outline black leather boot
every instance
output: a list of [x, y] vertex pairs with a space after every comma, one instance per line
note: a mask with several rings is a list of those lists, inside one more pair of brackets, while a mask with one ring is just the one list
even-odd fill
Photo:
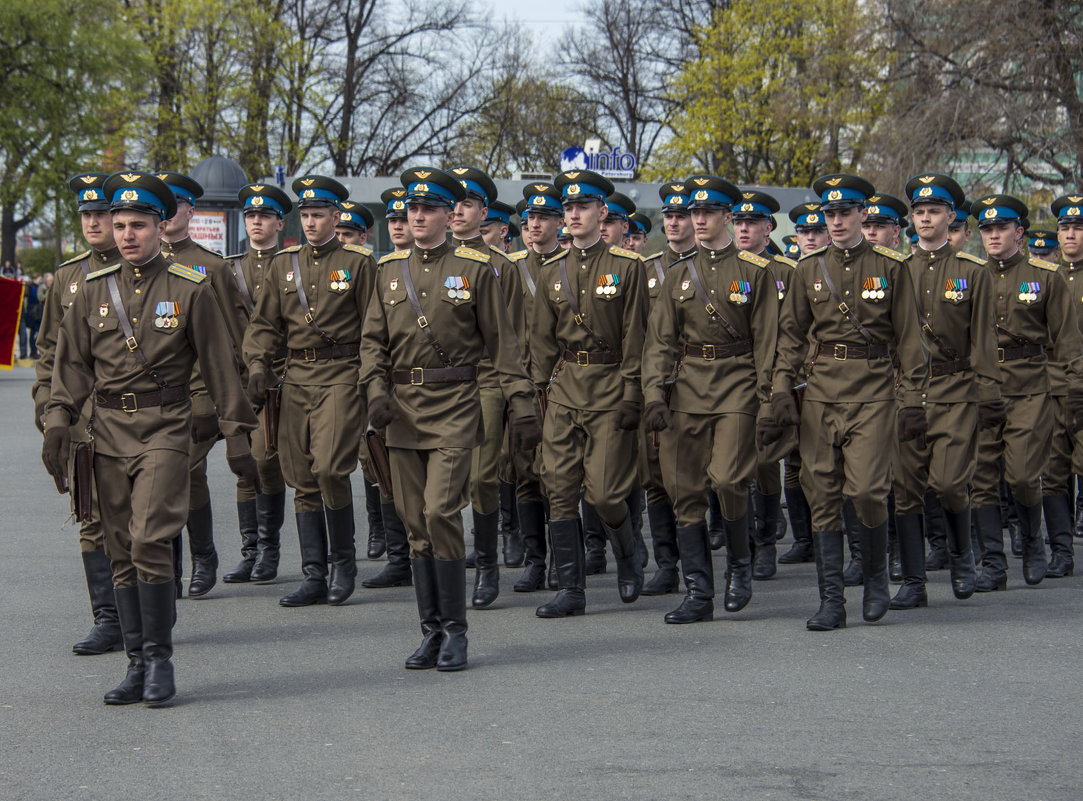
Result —
[[925, 558], [925, 570], [930, 571], [942, 570], [949, 567], [950, 562], [948, 550], [946, 512], [936, 495], [931, 490], [925, 493], [924, 504], [924, 520], [928, 552]]
[[330, 579], [327, 595], [327, 604], [332, 605], [341, 605], [354, 593], [357, 570], [356, 559], [354, 511], [352, 503], [338, 509], [324, 508], [327, 535], [330, 554]]
[[137, 703], [143, 700], [144, 674], [142, 617], [141, 613], [138, 587], [125, 587], [115, 589], [116, 606], [125, 649], [129, 661], [125, 677], [119, 685], [105, 694], [103, 700], [106, 705], [125, 705]]
[[1003, 545], [1003, 533], [999, 506], [976, 507], [972, 511], [972, 521], [978, 533], [982, 548], [981, 559], [981, 572], [976, 581], [975, 588], [976, 592], [988, 592], [1006, 589], [1006, 577], [1007, 563]]
[[922, 530], [923, 516], [919, 511], [914, 513], [895, 514], [896, 528], [903, 579], [902, 585], [890, 603], [890, 609], [897, 610], [925, 607], [928, 603], [926, 584], [924, 543]]
[[223, 575], [223, 583], [245, 583], [250, 581], [257, 554], [258, 528], [256, 504], [255, 500], [237, 502], [239, 530], [241, 537], [241, 560], [235, 568]]
[[1051, 549], [1051, 555], [1045, 578], [1060, 578], [1074, 575], [1073, 525], [1071, 503], [1069, 495], [1043, 496], [1043, 508]]
[[546, 577], [546, 531], [544, 505], [541, 501], [525, 501], [518, 504], [518, 516], [525, 555], [525, 568], [513, 588], [515, 592], [534, 592], [544, 588]]
[[549, 526], [551, 541], [551, 550], [556, 569], [558, 588], [556, 596], [548, 603], [537, 608], [536, 615], [541, 618], [559, 618], [585, 614], [585, 558], [582, 528], [578, 519], [566, 519], [564, 520], [550, 520]]
[[1074, 528], [1074, 536], [1078, 538], [1083, 538], [1083, 475], [1079, 475], [1075, 477], [1076, 482], [1075, 503]]
[[813, 532], [820, 604], [818, 611], [807, 621], [806, 626], [809, 631], [828, 631], [846, 627], [846, 619], [843, 574], [844, 551], [842, 531]]
[[606, 547], [606, 537], [600, 520], [594, 507], [584, 500], [582, 504], [582, 528], [584, 536], [586, 555], [586, 575], [604, 574], [607, 570]]
[[794, 539], [793, 544], [788, 551], [779, 556], [778, 564], [794, 564], [810, 562], [815, 560], [811, 528], [811, 513], [802, 488], [798, 486], [784, 487], [790, 524]]
[[1023, 556], [1023, 543], [1018, 513], [1010, 487], [1005, 480], [1000, 481], [1000, 503], [1002, 524], [1008, 531], [1012, 555], [1018, 558]]
[[173, 556], [174, 578], [176, 599], [181, 599], [183, 596], [183, 585], [182, 581], [183, 573], [183, 547], [182, 536], [179, 534], [171, 540]]
[[632, 522], [631, 515], [626, 515], [621, 525], [614, 529], [603, 522], [603, 526], [608, 536], [617, 566], [618, 588], [620, 599], [625, 603], [631, 603], [638, 599], [643, 586], [643, 571]]
[[362, 586], [368, 588], [386, 588], [411, 585], [411, 561], [409, 555], [409, 545], [405, 527], [395, 509], [394, 503], [381, 503], [381, 513], [386, 537], [387, 563], [379, 573], [362, 581]]
[[975, 591], [976, 577], [975, 563], [972, 549], [971, 526], [971, 514], [969, 508], [961, 512], [951, 512], [944, 509], [945, 520], [947, 532], [947, 550], [949, 557], [950, 575], [953, 593], [957, 599], [964, 600], [972, 596]]
[[475, 565], [476, 569], [473, 593], [471, 603], [474, 608], [483, 609], [492, 605], [499, 595], [498, 536], [499, 510], [484, 515], [473, 508], [474, 532], [474, 541], [476, 556]]
[[759, 513], [756, 528], [752, 533], [754, 548], [752, 575], [753, 580], [768, 580], [774, 577], [777, 571], [776, 559], [777, 551], [776, 547], [778, 522], [781, 512], [781, 496], [777, 494], [766, 494], [754, 491], [756, 498], [755, 505]]
[[677, 563], [679, 558], [676, 525], [672, 504], [647, 506], [647, 515], [651, 533], [654, 556], [659, 569], [643, 588], [641, 594], [645, 596], [652, 596], [678, 592], [681, 585], [677, 571]]
[[420, 557], [410, 561], [423, 639], [421, 645], [405, 662], [406, 669], [414, 670], [436, 668], [437, 659], [443, 639], [435, 569], [435, 560], [431, 557]]
[[159, 707], [168, 704], [176, 695], [173, 666], [171, 660], [173, 654], [172, 631], [175, 620], [175, 599], [172, 582], [150, 584], [139, 581], [137, 583], [142, 624], [143, 642], [142, 650], [144, 663], [143, 700], [149, 707]]
[[547, 523], [546, 534], [548, 546], [548, 566], [546, 576], [546, 581], [548, 589], [556, 591], [559, 587], [556, 564], [556, 558], [553, 545], [551, 529]]
[[863, 573], [860, 537], [856, 512], [851, 501], [846, 499], [843, 505], [843, 524], [850, 551], [850, 561], [845, 570], [843, 576], [844, 586], [861, 586], [863, 582]]
[[900, 546], [893, 513], [889, 520], [889, 524], [887, 532], [888, 575], [891, 582], [903, 582], [903, 570], [900, 553]]
[[381, 506], [380, 491], [378, 486], [364, 480], [366, 504], [366, 514], [368, 526], [367, 558], [374, 561], [384, 555], [386, 548], [386, 540]]
[[259, 495], [256, 499], [257, 527], [257, 553], [251, 576], [252, 582], [263, 583], [273, 581], [277, 576], [280, 557], [280, 533], [284, 522], [285, 490], [271, 495]]
[[94, 622], [93, 627], [84, 639], [73, 645], [73, 653], [80, 655], [98, 655], [117, 650], [123, 646], [122, 632], [115, 599], [110, 559], [102, 549], [81, 552]]
[[216, 583], [217, 578], [218, 558], [213, 539], [213, 523], [211, 505], [210, 503], [199, 509], [190, 509], [187, 522], [187, 529], [189, 537], [189, 547], [192, 563], [192, 574], [188, 589], [189, 597], [200, 597], [207, 594]]
[[286, 607], [297, 607], [327, 603], [328, 541], [324, 511], [296, 512], [296, 519], [304, 579], [298, 588], [279, 600], [280, 605]]
[[863, 602], [863, 618], [868, 622], [875, 622], [884, 617], [888, 610], [890, 602], [886, 553], [887, 535], [887, 522], [872, 527], [866, 526], [858, 521], [862, 554], [863, 580], [864, 585]]
[[631, 492], [626, 500], [636, 552], [639, 559], [641, 568], [645, 568], [649, 562], [649, 552], [646, 545], [643, 533], [643, 511], [645, 504], [645, 498], [643, 488], [637, 485]]
[[681, 567], [687, 590], [686, 594], [679, 607], [665, 615], [664, 621], [669, 624], [683, 624], [713, 620], [714, 579], [712, 554], [706, 525], [702, 523], [694, 526], [676, 528], [677, 545], [680, 553]]
[[727, 568], [726, 573], [726, 585], [724, 595], [724, 607], [727, 612], [739, 612], [750, 602], [752, 595], [751, 555], [748, 517], [747, 513], [734, 521], [724, 520], [724, 528], [727, 534], [726, 549]]
[[1038, 585], [1045, 577], [1048, 566], [1044, 544], [1041, 532], [1042, 503], [1027, 507], [1016, 500], [1015, 504], [1020, 524], [1020, 528], [1023, 546], [1023, 573], [1025, 582], [1029, 585]]
[[720, 502], [715, 492], [708, 490], [708, 530], [710, 546], [713, 551], [719, 550], [726, 544], [727, 536], [721, 511]]
[[516, 484], [501, 481], [499, 487], [499, 509], [500, 517], [498, 529], [503, 538], [503, 559], [505, 567], [519, 567], [523, 565], [525, 557], [524, 544], [516, 498]]
[[443, 672], [459, 671], [467, 668], [467, 626], [465, 592], [465, 559], [451, 560], [441, 560], [433, 559], [442, 634], [442, 638], [436, 664], [437, 670]]

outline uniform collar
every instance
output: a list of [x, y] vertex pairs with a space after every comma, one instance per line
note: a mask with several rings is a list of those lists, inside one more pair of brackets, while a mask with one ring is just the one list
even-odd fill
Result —
[[858, 243], [849, 248], [839, 248], [832, 242], [829, 246], [829, 250], [838, 254], [839, 258], [845, 261], [853, 259], [865, 252], [870, 248], [868, 241], [862, 236]]
[[104, 264], [116, 262], [120, 258], [119, 249], [116, 245], [104, 251], [92, 250], [92, 260]]
[[532, 249], [531, 249], [536, 255], [538, 259], [543, 261], [553, 257], [562, 250], [559, 241], [554, 248], [554, 249], [546, 253], [541, 253]]
[[667, 244], [667, 247], [670, 253], [677, 259], [682, 259], [694, 253], [698, 249], [695, 245], [684, 251], [677, 251], [671, 246]]
[[452, 242], [456, 247], [460, 246], [465, 247], [483, 252], [487, 251], [488, 247], [480, 233], [477, 236], [466, 239], [459, 239], [452, 236]]
[[137, 277], [145, 277], [159, 270], [167, 269], [170, 262], [161, 251], [157, 255], [145, 263], [140, 265], [135, 265], [126, 260], [122, 259], [122, 263], [125, 269], [130, 271]]
[[571, 251], [578, 254], [582, 258], [588, 258], [608, 249], [609, 245], [599, 236], [598, 240], [587, 248], [579, 248], [573, 244]]
[[163, 251], [175, 252], [186, 248], [192, 241], [190, 235], [188, 235], [181, 239], [173, 242], [162, 240]]
[[320, 245], [316, 246], [309, 245], [313, 257], [318, 257], [325, 256], [340, 248], [342, 244], [337, 236], [333, 236], [328, 241]]
[[991, 260], [991, 263], [1002, 270], [1011, 268], [1023, 262], [1024, 258], [1023, 250], [1019, 249], [1010, 257], [1006, 259], [995, 259]]
[[434, 248], [426, 250], [415, 246], [414, 251], [422, 261], [432, 261], [441, 257], [449, 251], [450, 247], [450, 242], [446, 240]]
[[720, 260], [726, 256], [736, 252], [737, 249], [734, 241], [731, 239], [729, 243], [725, 247], [716, 250], [712, 250], [704, 246], [699, 247], [699, 251], [707, 257], [709, 261], [716, 261]]

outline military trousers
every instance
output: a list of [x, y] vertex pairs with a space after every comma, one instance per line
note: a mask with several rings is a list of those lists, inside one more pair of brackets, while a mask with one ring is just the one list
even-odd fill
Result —
[[135, 586], [137, 581], [156, 583], [174, 580], [172, 539], [179, 535], [187, 520], [189, 496], [188, 490], [189, 470], [187, 453], [154, 448], [132, 457], [117, 457], [94, 454], [94, 473], [99, 490], [98, 500], [106, 553], [111, 561], [114, 584], [117, 588]]
[[669, 497], [673, 500], [675, 514], [680, 527], [703, 525], [707, 512], [709, 491], [717, 493], [723, 516], [729, 520], [736, 520], [747, 512], [749, 484], [755, 472], [757, 460], [755, 445], [755, 415], [732, 413], [709, 415], [690, 414], [673, 411], [670, 427], [661, 432], [659, 454], [662, 471]]
[[447, 562], [465, 557], [465, 543], [461, 512], [468, 503], [472, 450], [468, 448], [444, 448], [421, 450], [388, 447], [396, 510], [406, 529], [411, 558], [431, 557]]
[[470, 500], [473, 507], [481, 514], [488, 514], [497, 511], [499, 503], [499, 470], [500, 454], [503, 441], [505, 401], [502, 391], [498, 388], [482, 387], [479, 391], [482, 418], [483, 442], [472, 450], [470, 488]]
[[648, 506], [655, 506], [666, 505], [671, 502], [664, 483], [659, 458], [660, 437], [656, 438], [655, 433], [647, 430], [645, 426], [641, 426], [639, 430], [638, 475], [640, 485], [645, 489]]
[[893, 483], [896, 514], [923, 513], [926, 488], [933, 492], [947, 511], [954, 513], [962, 512], [969, 507], [969, 487], [976, 469], [978, 450], [978, 409], [975, 403], [960, 402], [956, 403], [930, 403], [926, 404], [927, 435], [908, 442], [900, 442], [894, 437]]
[[364, 406], [357, 384], [341, 384], [326, 386], [303, 386], [284, 384], [282, 390], [278, 451], [283, 475], [287, 484], [295, 490], [295, 511], [300, 512], [320, 512], [325, 507], [339, 509], [352, 503], [351, 474], [357, 469], [360, 438], [365, 422]]
[[542, 441], [543, 479], [550, 504], [550, 517], [554, 520], [579, 518], [579, 502], [581, 497], [594, 507], [602, 521], [613, 530], [619, 528], [628, 514], [627, 498], [636, 483], [637, 451], [637, 431], [619, 430], [616, 425], [618, 417], [616, 410], [595, 411], [575, 409], [550, 401], [545, 416]]
[[190, 477], [189, 482], [189, 509], [201, 509], [211, 502], [207, 474], [207, 457], [218, 440], [211, 439], [203, 442], [194, 442], [190, 443], [189, 460]]
[[802, 405], [800, 430], [801, 484], [810, 506], [813, 531], [841, 531], [843, 498], [852, 499], [859, 522], [873, 528], [888, 521], [887, 498], [889, 492], [892, 449], [886, 440], [896, 437], [896, 400], [828, 403], [806, 399]]
[[1049, 457], [1054, 419], [1054, 400], [1048, 393], [1034, 395], [1004, 397], [1008, 417], [1002, 428], [980, 430], [977, 464], [972, 481], [972, 507], [998, 506], [1000, 502], [998, 483], [1000, 478], [1001, 461], [1003, 461], [1004, 478], [1017, 502], [1025, 506], [1035, 506], [1042, 501], [1042, 472]]
[[1072, 475], [1083, 475], [1083, 430], [1073, 432], [1068, 427], [1068, 417], [1065, 396], [1053, 396], [1051, 400], [1053, 411], [1052, 428], [1049, 455], [1043, 471], [1042, 484], [1043, 496], [1068, 495], [1070, 487], [1074, 489], [1072, 479]]
[[542, 470], [541, 445], [530, 451], [512, 448], [510, 426], [507, 426], [505, 433], [501, 457], [505, 470], [502, 474], [502, 479], [516, 486], [516, 502], [521, 503], [543, 501], [544, 497], [541, 475]]
[[[257, 415], [261, 424], [250, 433], [250, 444], [252, 453], [257, 463], [263, 494], [270, 495], [279, 493], [285, 490], [285, 484], [278, 453], [274, 451], [268, 452], [265, 430], [263, 424], [262, 413]], [[238, 502], [254, 500], [257, 494], [253, 485], [243, 479], [237, 479], [236, 498]]]
[[801, 462], [799, 449], [796, 449], [790, 454], [786, 456], [784, 463], [784, 477], [783, 482], [785, 487], [795, 487], [800, 486]]

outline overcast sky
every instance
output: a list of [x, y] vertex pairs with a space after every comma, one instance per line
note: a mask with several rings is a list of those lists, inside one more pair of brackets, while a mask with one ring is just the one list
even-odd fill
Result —
[[493, 9], [495, 18], [518, 22], [533, 36], [539, 44], [551, 44], [559, 37], [563, 29], [579, 23], [582, 17], [578, 10], [585, 0], [488, 0], [488, 5]]

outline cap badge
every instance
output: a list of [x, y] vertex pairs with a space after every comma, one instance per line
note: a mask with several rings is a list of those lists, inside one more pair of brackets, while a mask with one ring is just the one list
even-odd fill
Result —
[[96, 177], [92, 175], [85, 175], [80, 177], [84, 183], [88, 184], [92, 184], [96, 181]]
[[754, 210], [754, 207], [752, 203], [745, 203], [740, 206], [740, 211], [745, 212], [750, 212]]
[[300, 182], [302, 185], [307, 187], [312, 185], [315, 181], [315, 179], [307, 178], [309, 179], [301, 179]]
[[568, 178], [572, 180], [576, 180], [580, 174], [578, 171], [564, 173]]
[[709, 181], [709, 179], [701, 178], [697, 178], [692, 180], [699, 186], [705, 186]]
[[138, 199], [138, 193], [134, 190], [126, 190], [122, 193], [121, 197], [123, 201], [134, 201]]
[[708, 197], [708, 192], [705, 190], [700, 190], [695, 193], [694, 200], [706, 200]]
[[83, 198], [85, 201], [98, 200], [99, 196], [96, 190], [90, 189], [85, 191]]
[[990, 208], [985, 212], [984, 217], [986, 219], [990, 219], [995, 218], [999, 215], [996, 208]]
[[833, 187], [838, 185], [842, 180], [840, 176], [839, 178], [834, 178], [825, 180], [826, 184]]
[[125, 181], [131, 183], [139, 179], [139, 175], [132, 173], [128, 173], [121, 176]]
[[429, 188], [427, 184], [423, 183], [418, 183], [420, 184], [415, 185], [415, 191], [423, 193], [429, 192]]
[[1066, 212], [1066, 216], [1080, 216], [1080, 208], [1074, 206], [1069, 208]]
[[918, 180], [922, 183], [928, 184], [935, 180], [935, 176], [921, 176]]
[[1068, 196], [1069, 202], [1074, 203], [1078, 203], [1083, 202], [1083, 196]]
[[828, 195], [828, 200], [833, 201], [841, 199], [842, 195], [841, 190], [831, 190]]
[[806, 224], [815, 224], [819, 222], [818, 214], [810, 214], [806, 216]]
[[263, 185], [253, 185], [249, 187], [252, 191], [257, 193], [263, 191], [264, 187]]
[[264, 203], [264, 197], [255, 196], [257, 197], [252, 197], [251, 202], [251, 206], [262, 206]]
[[540, 206], [545, 205], [545, 197], [540, 195], [534, 197], [532, 201], [532, 205]]
[[867, 210], [869, 214], [876, 215], [880, 214], [880, 208], [876, 205], [872, 205], [874, 206], [869, 206]]
[[922, 187], [918, 193], [919, 197], [927, 197], [931, 196], [933, 191], [931, 187]]
[[432, 174], [430, 171], [416, 170], [415, 172], [415, 176], [420, 179], [424, 180], [428, 178]]
[[580, 186], [577, 184], [570, 184], [567, 188], [567, 195], [576, 195], [580, 194], [581, 190]]
[[352, 215], [348, 212], [342, 212], [340, 215], [340, 220], [345, 221], [349, 221], [352, 219]]
[[157, 175], [158, 178], [164, 182], [170, 177], [167, 173], [162, 173]]

